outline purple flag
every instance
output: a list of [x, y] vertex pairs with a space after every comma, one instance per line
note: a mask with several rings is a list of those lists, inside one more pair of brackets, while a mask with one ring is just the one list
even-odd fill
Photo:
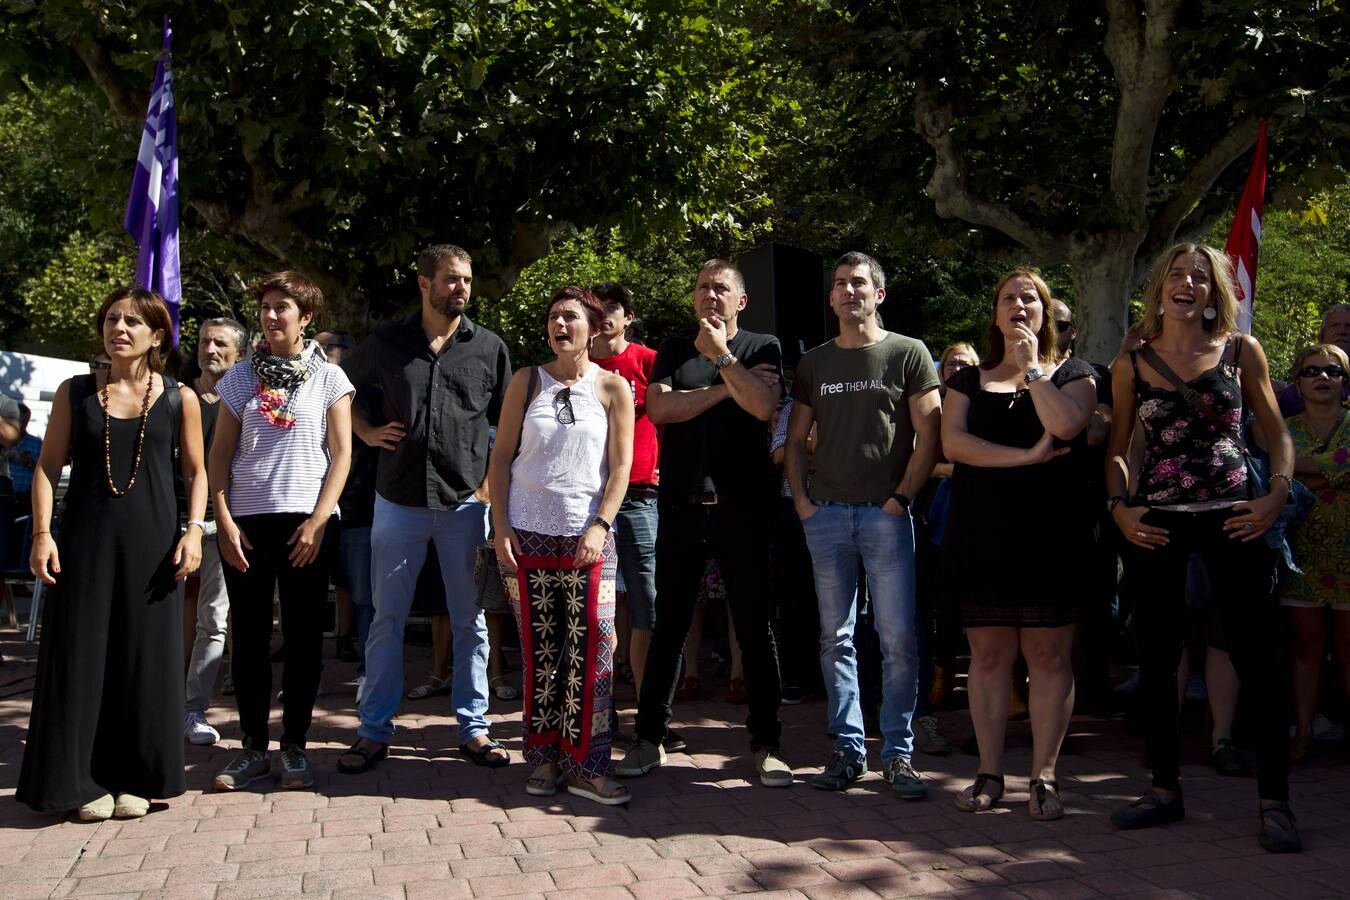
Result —
[[172, 91], [171, 26], [166, 15], [163, 28], [163, 50], [156, 71], [123, 226], [139, 244], [136, 274], [136, 286], [154, 291], [166, 300], [173, 322], [173, 344], [177, 346], [181, 293], [178, 235], [178, 163], [176, 118]]

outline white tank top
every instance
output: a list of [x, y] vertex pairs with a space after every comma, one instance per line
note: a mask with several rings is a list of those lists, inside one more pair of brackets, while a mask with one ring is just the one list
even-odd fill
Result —
[[584, 376], [569, 388], [570, 401], [574, 422], [566, 425], [557, 421], [565, 406], [558, 397], [564, 386], [539, 367], [540, 392], [525, 412], [518, 454], [512, 465], [508, 516], [511, 528], [555, 536], [580, 536], [597, 513], [608, 474], [608, 415], [596, 392], [596, 379], [602, 370], [592, 363]]

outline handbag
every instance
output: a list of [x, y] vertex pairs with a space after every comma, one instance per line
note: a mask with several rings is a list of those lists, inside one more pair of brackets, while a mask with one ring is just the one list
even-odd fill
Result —
[[[1266, 544], [1279, 552], [1285, 565], [1293, 572], [1303, 574], [1294, 561], [1287, 536], [1289, 526], [1307, 519], [1316, 503], [1316, 497], [1304, 484], [1290, 476], [1289, 481], [1290, 491], [1278, 516], [1264, 536]], [[1161, 358], [1152, 347], [1147, 345], [1136, 352], [1153, 368], [1171, 383], [1193, 409], [1223, 433], [1228, 432], [1230, 426], [1208, 406], [1199, 393], [1184, 382]], [[1268, 458], [1252, 453], [1242, 433], [1244, 426], [1230, 436], [1243, 455], [1251, 499], [1270, 493], [1270, 475]], [[1238, 351], [1234, 351], [1232, 364], [1236, 367]]]
[[485, 612], [507, 612], [509, 608], [504, 580], [498, 568], [498, 560], [494, 545], [490, 540], [476, 548], [474, 574], [476, 586], [476, 605]]

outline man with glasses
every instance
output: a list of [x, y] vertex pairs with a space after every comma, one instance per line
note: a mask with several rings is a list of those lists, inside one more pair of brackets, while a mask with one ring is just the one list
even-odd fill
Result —
[[[811, 779], [813, 787], [842, 791], [868, 771], [854, 637], [861, 561], [865, 569], [874, 623], [882, 654], [881, 753], [884, 777], [897, 797], [923, 799], [928, 789], [911, 765], [918, 668], [916, 636], [915, 542], [911, 500], [928, 481], [936, 460], [941, 407], [931, 353], [921, 341], [882, 329], [876, 313], [886, 296], [884, 272], [877, 259], [852, 251], [837, 260], [828, 301], [840, 324], [840, 336], [809, 351], [798, 364], [793, 385], [794, 407], [789, 421], [785, 463], [795, 505], [812, 556], [821, 627], [820, 661], [828, 699], [829, 730], [835, 737], [834, 751], [823, 771]], [[806, 478], [806, 439], [815, 425], [814, 473], [808, 486]]]
[[510, 763], [506, 749], [490, 737], [488, 722], [488, 633], [483, 612], [477, 607], [474, 574], [475, 550], [487, 537], [486, 473], [489, 423], [497, 420], [511, 369], [505, 345], [498, 336], [471, 321], [465, 313], [473, 279], [471, 256], [457, 245], [439, 244], [422, 250], [417, 263], [421, 310], [379, 328], [341, 363], [358, 392], [371, 384], [381, 387], [383, 425], [373, 425], [354, 407], [353, 430], [367, 445], [380, 448], [371, 539], [375, 611], [367, 642], [358, 739], [338, 760], [338, 770], [349, 775], [368, 771], [387, 755], [403, 691], [403, 632], [429, 542], [435, 541], [452, 633], [453, 661], [451, 699], [458, 721], [461, 752], [473, 763], [496, 768]]
[[684, 644], [690, 629], [700, 581], [708, 558], [716, 558], [724, 580], [731, 614], [742, 653], [749, 704], [748, 731], [758, 777], [765, 786], [786, 787], [792, 783], [792, 771], [779, 756], [781, 685], [777, 654], [770, 626], [774, 602], [765, 589], [768, 569], [768, 527], [778, 481], [768, 453], [766, 422], [774, 415], [781, 389], [781, 348], [776, 337], [740, 330], [736, 320], [748, 301], [741, 272], [727, 260], [713, 259], [700, 266], [692, 299], [698, 322], [697, 337], [675, 337], [663, 343], [655, 362], [646, 399], [649, 419], [665, 427], [660, 452], [659, 512], [661, 524], [656, 539], [656, 625], [640, 691], [635, 744], [613, 771], [623, 778], [640, 776], [666, 762], [665, 740]]

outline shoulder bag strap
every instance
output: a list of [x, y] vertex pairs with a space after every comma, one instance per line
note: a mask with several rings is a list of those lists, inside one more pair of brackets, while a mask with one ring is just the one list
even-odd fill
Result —
[[[1204, 402], [1199, 393], [1184, 382], [1180, 378], [1161, 358], [1152, 347], [1147, 345], [1138, 351], [1146, 362], [1174, 386], [1192, 408], [1199, 414], [1222, 431], [1227, 432], [1231, 426], [1221, 418]], [[1240, 450], [1246, 455], [1248, 451], [1240, 430], [1232, 436]], [[1225, 349], [1225, 356], [1229, 355]]]

